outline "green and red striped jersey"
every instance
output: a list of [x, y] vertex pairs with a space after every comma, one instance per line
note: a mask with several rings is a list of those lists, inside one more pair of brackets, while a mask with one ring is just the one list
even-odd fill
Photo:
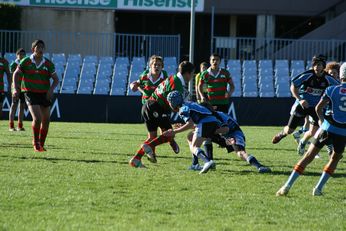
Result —
[[210, 68], [209, 68], [201, 74], [200, 84], [207, 84], [207, 89], [208, 101], [209, 101], [211, 105], [225, 105], [229, 103], [229, 100], [225, 95], [227, 91], [227, 85], [229, 82], [231, 78], [230, 73], [225, 69], [220, 68], [218, 72], [215, 76], [212, 73]]
[[170, 109], [169, 104], [167, 100], [167, 96], [171, 91], [176, 90], [183, 94], [183, 96], [186, 95], [184, 91], [185, 82], [181, 74], [177, 73], [176, 75], [173, 75], [163, 81], [156, 89], [152, 94], [150, 98], [150, 100], [154, 100], [158, 102], [166, 111], [170, 111]]
[[28, 92], [45, 93], [49, 90], [50, 86], [50, 79], [53, 73], [55, 73], [55, 68], [53, 63], [49, 60], [43, 57], [41, 63], [37, 66], [36, 66], [33, 55], [22, 59], [19, 65], [19, 68], [23, 74], [23, 78], [21, 84], [21, 92]]
[[139, 86], [144, 92], [144, 94], [142, 94], [142, 104], [145, 104], [146, 102], [155, 90], [159, 84], [167, 78], [168, 78], [168, 75], [166, 71], [162, 70], [160, 74], [160, 75], [156, 81], [154, 81], [150, 73], [150, 70], [146, 70], [140, 75], [139, 82]]
[[1, 57], [0, 58], [0, 93], [3, 93], [4, 91], [4, 73], [8, 72], [9, 70], [9, 64], [7, 60], [5, 58]]

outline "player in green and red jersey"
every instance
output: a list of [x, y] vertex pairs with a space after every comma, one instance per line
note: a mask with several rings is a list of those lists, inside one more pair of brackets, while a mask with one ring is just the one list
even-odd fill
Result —
[[[20, 92], [18, 97], [12, 97], [12, 101], [9, 114], [9, 131], [15, 131], [14, 124], [14, 119], [18, 104], [19, 102], [18, 120], [17, 131], [24, 131], [23, 125], [23, 121], [25, 104], [24, 93]], [[18, 65], [23, 58], [25, 58], [26, 54], [25, 50], [23, 48], [19, 48], [16, 52], [16, 55], [17, 59], [11, 63], [10, 68], [11, 73], [14, 73]], [[13, 94], [14, 88], [14, 84], [12, 81], [12, 92]], [[21, 79], [20, 77], [18, 85], [19, 84], [21, 83]]]
[[[179, 64], [179, 69], [178, 73], [168, 78], [159, 85], [146, 103], [142, 106], [142, 116], [146, 124], [147, 128], [149, 132], [156, 131], [159, 126], [163, 132], [172, 128], [170, 123], [170, 119], [171, 109], [167, 100], [167, 96], [170, 92], [174, 90], [179, 91], [186, 99], [188, 95], [187, 86], [188, 82], [193, 78], [194, 72], [194, 65], [188, 61], [184, 61]], [[142, 146], [137, 152], [135, 156], [129, 162], [130, 166], [137, 167], [143, 167], [141, 160], [142, 157], [146, 152], [151, 162], [156, 162], [155, 156], [148, 152], [152, 152], [156, 146], [166, 142], [170, 142], [174, 137], [169, 137], [162, 135], [150, 141], [146, 140]]]
[[[230, 73], [226, 69], [220, 68], [221, 56], [215, 53], [210, 56], [210, 67], [205, 71], [201, 75], [198, 87], [198, 92], [200, 96], [202, 102], [208, 102], [217, 111], [221, 111], [228, 114], [229, 104], [229, 99], [234, 91], [235, 87], [232, 79]], [[204, 146], [207, 154], [212, 161], [213, 159], [213, 149], [211, 140], [206, 140]], [[207, 86], [207, 98], [203, 93], [203, 86], [205, 83]], [[229, 90], [227, 89], [229, 84]]]
[[160, 83], [165, 80], [168, 76], [167, 71], [163, 70], [164, 66], [163, 58], [160, 56], [154, 55], [150, 57], [149, 65], [149, 69], [144, 71], [140, 76], [138, 80], [132, 82], [130, 85], [131, 90], [135, 92], [139, 90], [141, 92], [142, 96], [142, 104], [144, 105], [151, 95], [155, 90]]
[[[138, 90], [142, 93], [142, 104], [144, 105], [161, 82], [168, 78], [167, 71], [163, 70], [164, 64], [163, 58], [160, 56], [154, 55], [150, 57], [149, 65], [150, 69], [143, 72], [140, 76], [139, 80], [132, 82], [130, 85], [131, 90], [135, 92]], [[176, 154], [180, 151], [177, 143], [176, 143], [173, 138], [170, 142], [171, 147]], [[154, 131], [148, 131], [148, 142], [152, 140], [157, 137], [157, 129]]]
[[9, 64], [7, 60], [5, 58], [1, 57], [0, 58], [0, 120], [2, 116], [2, 110], [4, 97], [5, 93], [4, 88], [4, 73], [6, 73], [8, 85], [8, 91], [10, 91], [11, 82], [11, 75], [9, 69]]
[[[55, 70], [54, 64], [43, 56], [45, 45], [42, 40], [35, 40], [32, 44], [32, 55], [23, 59], [21, 61], [13, 75], [14, 83], [14, 89], [13, 93], [14, 97], [19, 97], [20, 91], [24, 93], [25, 99], [31, 115], [33, 119], [32, 123], [33, 137], [33, 144], [35, 152], [40, 152], [45, 151], [44, 146], [49, 127], [50, 117], [50, 108], [54, 90], [57, 87], [59, 80]], [[18, 85], [21, 74], [23, 75], [21, 86]], [[50, 78], [54, 79], [52, 85], [50, 83]]]

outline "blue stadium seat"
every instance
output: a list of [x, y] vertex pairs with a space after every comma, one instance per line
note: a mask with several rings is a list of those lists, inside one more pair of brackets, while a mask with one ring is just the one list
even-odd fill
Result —
[[10, 65], [14, 60], [15, 62], [16, 56], [16, 54], [14, 53], [6, 53], [5, 52], [4, 57], [9, 63]]
[[93, 63], [95, 66], [98, 62], [98, 57], [93, 55], [87, 55], [89, 56], [85, 56], [83, 60], [83, 63]]

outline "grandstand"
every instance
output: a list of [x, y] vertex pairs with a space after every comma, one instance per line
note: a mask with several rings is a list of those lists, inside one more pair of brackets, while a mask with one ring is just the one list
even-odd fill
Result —
[[[59, 77], [60, 83], [54, 93], [69, 94], [102, 95], [123, 96], [139, 96], [140, 92], [133, 92], [129, 90], [129, 83], [138, 79], [140, 74], [147, 68], [147, 63], [144, 57], [119, 57], [86, 55], [84, 58], [79, 54], [52, 53], [51, 55], [45, 54], [47, 58], [51, 57], [51, 59], [55, 65], [56, 71]], [[290, 88], [290, 78], [309, 68], [310, 63], [303, 60], [257, 60], [245, 60], [233, 59], [225, 60], [223, 59], [221, 65], [231, 73], [236, 88], [233, 97], [291, 97]], [[171, 75], [176, 73], [178, 64], [176, 57], [165, 57], [165, 70]], [[13, 53], [6, 53], [4, 57], [8, 57], [9, 61], [13, 61]]]

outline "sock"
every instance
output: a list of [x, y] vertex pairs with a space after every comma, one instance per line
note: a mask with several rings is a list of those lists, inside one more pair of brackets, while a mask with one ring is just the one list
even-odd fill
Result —
[[[141, 160], [141, 159], [144, 155], [145, 153], [143, 149], [141, 147], [138, 151], [137, 149], [136, 155], [133, 157], [136, 159]], [[149, 144], [152, 140], [151, 141], [149, 138], [143, 142], [146, 144]], [[154, 154], [155, 152], [155, 148], [153, 148]]]
[[261, 164], [260, 163], [254, 156], [250, 155], [249, 155], [247, 159], [247, 162], [252, 165], [256, 167], [257, 169], [263, 165]]
[[195, 155], [199, 158], [203, 160], [204, 162], [208, 162], [210, 161], [208, 157], [207, 157], [205, 153], [201, 148], [197, 148], [195, 152]]
[[314, 187], [320, 190], [321, 192], [323, 188], [326, 183], [330, 177], [331, 175], [324, 171], [323, 172], [316, 186]]
[[14, 122], [12, 120], [10, 123], [9, 121], [9, 126], [10, 128], [14, 128]]
[[36, 127], [32, 126], [33, 134], [33, 144], [36, 145], [34, 144], [39, 144], [40, 142], [40, 129], [38, 128], [34, 128]]
[[286, 183], [285, 182], [285, 186], [288, 186], [290, 188], [292, 187], [294, 183], [301, 174], [303, 174], [304, 170], [304, 168], [298, 165], [297, 164], [294, 168], [294, 169], [288, 179]]
[[172, 137], [169, 137], [161, 135], [158, 137], [157, 137], [150, 142], [148, 144], [153, 148], [154, 148], [159, 145], [164, 143], [169, 142], [172, 140]]
[[22, 122], [18, 122], [18, 128], [21, 128], [19, 129], [23, 128], [23, 123]]
[[206, 155], [207, 155], [210, 160], [213, 160], [213, 146], [211, 142], [207, 141], [204, 142], [204, 147]]
[[44, 146], [48, 131], [49, 130], [42, 129], [41, 127], [40, 132], [40, 142], [42, 148]]
[[193, 156], [192, 159], [192, 165], [195, 165], [199, 163], [198, 158], [196, 155], [191, 155]]

